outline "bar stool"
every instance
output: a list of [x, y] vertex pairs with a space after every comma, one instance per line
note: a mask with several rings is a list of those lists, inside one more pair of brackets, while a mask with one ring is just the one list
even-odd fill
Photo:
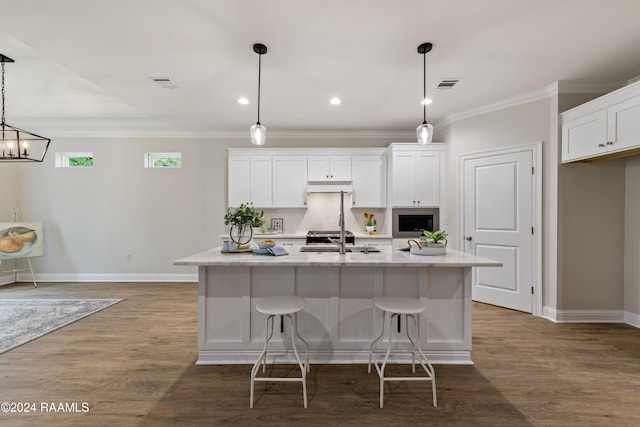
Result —
[[[425, 304], [417, 298], [383, 296], [375, 299], [374, 306], [383, 311], [383, 319], [380, 334], [370, 344], [368, 371], [370, 374], [372, 359], [380, 379], [380, 408], [383, 408], [384, 400], [384, 382], [389, 381], [432, 381], [433, 406], [437, 408], [437, 401], [435, 377], [434, 369], [421, 348], [419, 332], [419, 316], [426, 308]], [[417, 355], [418, 361], [427, 374], [426, 376], [385, 377], [385, 369], [391, 352], [392, 340], [392, 321], [396, 316], [400, 323], [402, 314], [405, 316], [405, 333], [411, 345], [412, 365], [412, 372], [415, 373], [415, 364]], [[374, 345], [384, 336], [386, 319], [388, 318], [388, 343], [385, 355], [381, 365], [376, 358], [374, 352], [380, 353], [384, 350], [374, 350]], [[413, 321], [415, 332], [415, 340], [409, 335], [408, 321], [410, 317]], [[401, 350], [397, 350], [393, 353], [404, 352]]]
[[[259, 302], [256, 306], [257, 311], [267, 316], [265, 324], [265, 340], [264, 347], [259, 357], [253, 366], [251, 373], [250, 404], [250, 408], [253, 408], [254, 396], [254, 385], [256, 381], [271, 382], [271, 381], [292, 382], [302, 382], [304, 403], [304, 408], [307, 408], [306, 373], [310, 371], [309, 362], [309, 348], [307, 342], [299, 336], [297, 329], [297, 313], [306, 307], [306, 300], [297, 296], [275, 296], [265, 298]], [[274, 316], [285, 316], [289, 318], [291, 330], [291, 339], [293, 351], [298, 364], [301, 370], [301, 377], [290, 378], [288, 377], [256, 377], [261, 363], [263, 374], [266, 369], [266, 361], [268, 344], [273, 335]], [[303, 364], [299, 356], [296, 346], [296, 337], [304, 344], [306, 351], [305, 363]]]

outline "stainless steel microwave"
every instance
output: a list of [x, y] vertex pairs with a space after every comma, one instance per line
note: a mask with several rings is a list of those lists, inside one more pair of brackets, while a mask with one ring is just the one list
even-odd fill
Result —
[[423, 230], [434, 231], [439, 229], [439, 208], [392, 208], [392, 237], [396, 238], [413, 237], [419, 237]]

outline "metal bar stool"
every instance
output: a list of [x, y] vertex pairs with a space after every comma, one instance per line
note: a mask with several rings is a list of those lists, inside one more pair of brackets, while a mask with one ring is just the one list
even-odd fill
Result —
[[[383, 408], [384, 400], [384, 382], [389, 381], [432, 381], [433, 406], [437, 408], [437, 401], [435, 375], [434, 369], [421, 348], [419, 332], [419, 316], [426, 308], [423, 302], [417, 298], [403, 297], [377, 297], [374, 302], [374, 306], [383, 311], [383, 319], [380, 334], [371, 342], [369, 355], [368, 372], [371, 373], [372, 359], [380, 379], [380, 408]], [[405, 315], [405, 332], [411, 346], [410, 352], [412, 356], [412, 372], [415, 373], [415, 367], [416, 357], [427, 375], [423, 376], [389, 377], [385, 376], [385, 369], [392, 350], [392, 322], [394, 318], [398, 318], [400, 328], [401, 315]], [[381, 364], [375, 357], [376, 351], [381, 354], [382, 350], [374, 350], [374, 345], [384, 336], [385, 325], [388, 318], [388, 343], [385, 355]], [[409, 317], [413, 320], [415, 331], [415, 340], [409, 335]], [[398, 350], [393, 353], [404, 351]]]
[[[310, 371], [309, 360], [309, 348], [307, 342], [299, 336], [297, 329], [297, 313], [306, 307], [306, 300], [297, 296], [275, 296], [263, 299], [256, 306], [257, 311], [267, 316], [265, 323], [265, 341], [263, 350], [253, 366], [251, 373], [250, 404], [250, 408], [253, 408], [254, 396], [254, 385], [256, 381], [271, 382], [271, 381], [292, 382], [302, 382], [304, 403], [304, 408], [307, 408], [306, 373]], [[291, 330], [291, 339], [293, 351], [298, 364], [301, 370], [301, 377], [289, 378], [291, 377], [256, 377], [261, 363], [263, 374], [266, 369], [266, 361], [268, 344], [273, 335], [274, 316], [285, 316], [289, 318]], [[300, 340], [304, 345], [306, 349], [305, 363], [303, 364], [299, 356], [296, 345], [296, 338]]]

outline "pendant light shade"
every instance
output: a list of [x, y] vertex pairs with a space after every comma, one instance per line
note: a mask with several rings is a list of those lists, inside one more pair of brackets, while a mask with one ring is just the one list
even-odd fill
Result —
[[265, 144], [266, 140], [266, 127], [262, 125], [259, 122], [252, 126], [251, 126], [250, 130], [251, 140], [252, 144], [260, 146]]
[[433, 132], [433, 126], [426, 121], [426, 104], [424, 101], [426, 98], [426, 53], [430, 52], [432, 48], [432, 43], [424, 43], [419, 45], [417, 50], [419, 54], [423, 55], [423, 117], [423, 123], [417, 127], [417, 139], [419, 144], [428, 144], [432, 142]]
[[251, 126], [250, 131], [251, 140], [252, 144], [259, 146], [264, 145], [266, 141], [266, 134], [267, 128], [260, 123], [260, 104], [261, 82], [261, 56], [267, 53], [267, 47], [263, 44], [257, 43], [253, 45], [253, 51], [259, 55], [258, 83], [258, 112], [257, 121], [255, 125]]
[[10, 125], [5, 122], [5, 63], [14, 63], [12, 59], [0, 54], [1, 76], [1, 88], [2, 110], [0, 125], [0, 161], [25, 161], [42, 162], [48, 149], [51, 140], [40, 136]]
[[427, 144], [432, 142], [433, 132], [433, 126], [425, 122], [417, 127], [417, 138], [419, 144]]

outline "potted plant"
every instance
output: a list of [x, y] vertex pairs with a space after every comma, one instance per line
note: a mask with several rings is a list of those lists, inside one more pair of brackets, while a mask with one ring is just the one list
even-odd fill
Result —
[[[409, 240], [408, 242], [410, 250], [410, 253], [421, 255], [444, 255], [446, 252], [447, 232], [443, 230], [432, 232], [424, 230], [419, 242], [415, 240]], [[411, 245], [415, 242], [415, 246]]]
[[433, 232], [428, 231], [423, 229], [423, 235], [421, 238], [421, 243], [425, 244], [430, 247], [445, 247], [447, 242], [446, 238], [448, 234], [445, 230], [440, 230]]
[[248, 244], [251, 240], [253, 236], [253, 227], [259, 227], [263, 221], [263, 211], [258, 211], [247, 205], [242, 204], [233, 211], [230, 207], [224, 217], [224, 225], [231, 225], [229, 234], [232, 241], [236, 243], [239, 246]]

